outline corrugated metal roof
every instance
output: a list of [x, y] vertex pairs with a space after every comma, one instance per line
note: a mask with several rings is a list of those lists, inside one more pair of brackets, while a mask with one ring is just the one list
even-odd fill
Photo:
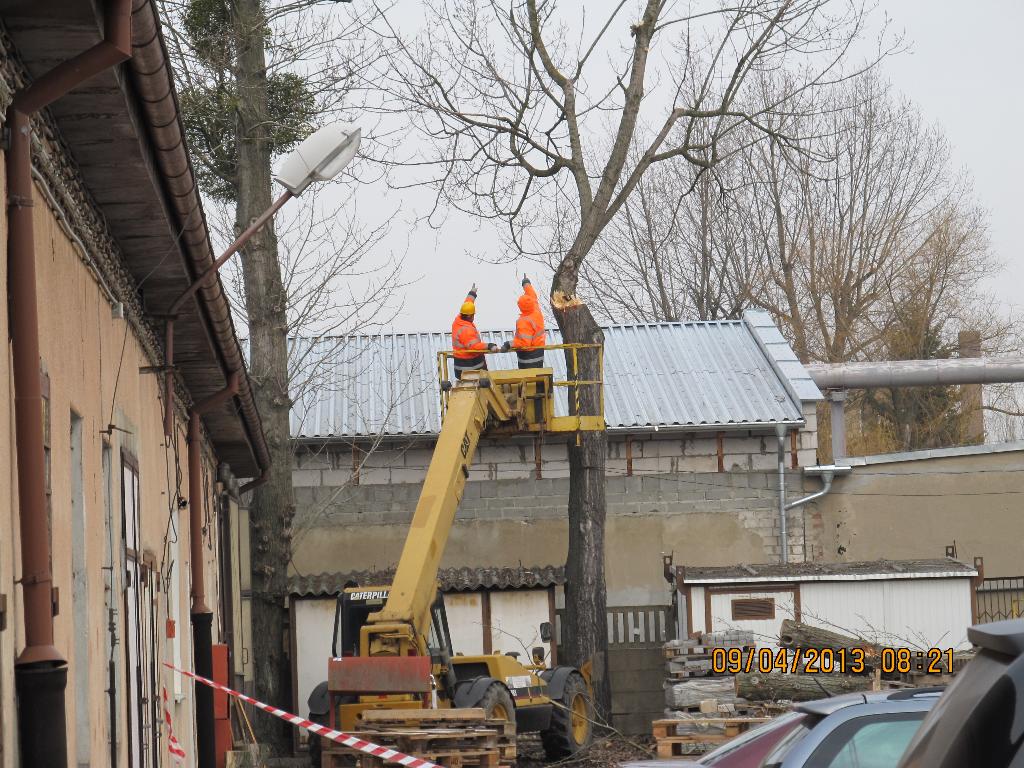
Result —
[[978, 572], [975, 568], [952, 558], [911, 560], [886, 560], [827, 563], [810, 562], [785, 564], [767, 564], [697, 567], [677, 566], [677, 570], [685, 584], [738, 583], [757, 583], [773, 581], [832, 581], [955, 577], [960, 578], [977, 576]]
[[[528, 567], [468, 567], [440, 569], [438, 574], [441, 590], [447, 592], [495, 589], [539, 588], [565, 584], [564, 566], [549, 566]], [[381, 571], [353, 571], [345, 573], [329, 572], [289, 578], [289, 594], [306, 597], [339, 595], [348, 583], [358, 586], [388, 586], [394, 578], [394, 568]]]
[[[819, 400], [820, 394], [780, 336], [774, 339], [760, 317], [746, 320], [611, 326], [604, 328], [606, 421], [609, 429], [728, 429], [802, 421], [801, 400]], [[452, 347], [449, 333], [421, 333], [294, 340], [291, 350], [299, 373], [293, 388], [292, 435], [297, 438], [359, 437], [372, 435], [397, 436], [436, 434], [440, 427], [437, 364], [437, 352]], [[560, 379], [566, 376], [562, 352], [547, 352], [546, 362]], [[492, 355], [487, 359], [491, 368], [515, 368], [514, 353]], [[512, 338], [512, 331], [482, 332], [483, 340], [499, 344]], [[556, 413], [567, 414], [565, 389], [557, 392]], [[557, 329], [550, 329], [549, 344], [561, 343]], [[316, 379], [302, 377], [302, 370], [317, 370]], [[316, 364], [330, 359], [330, 365]]]

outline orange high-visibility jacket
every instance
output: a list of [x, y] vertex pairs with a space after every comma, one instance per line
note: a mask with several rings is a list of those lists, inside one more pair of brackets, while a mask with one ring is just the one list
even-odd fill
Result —
[[[478, 356], [480, 352], [488, 350], [488, 345], [483, 342], [474, 323], [463, 319], [460, 313], [453, 322], [452, 329], [452, 337], [454, 356], [458, 359], [471, 359]], [[471, 293], [467, 296], [466, 301], [475, 301], [475, 294]]]
[[544, 320], [536, 292], [531, 283], [527, 280], [524, 284], [524, 293], [518, 300], [518, 305], [521, 314], [516, 323], [516, 332], [511, 345], [519, 353], [520, 359], [531, 358], [543, 358], [543, 351], [531, 353], [528, 351], [545, 346], [546, 338]]

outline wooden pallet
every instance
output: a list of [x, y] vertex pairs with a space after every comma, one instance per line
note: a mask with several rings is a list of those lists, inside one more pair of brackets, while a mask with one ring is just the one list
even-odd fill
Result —
[[[486, 719], [483, 709], [447, 710], [369, 710], [363, 714], [359, 727], [353, 736], [451, 768], [496, 768], [514, 763], [517, 757], [515, 724], [507, 721]], [[339, 745], [333, 745], [323, 753], [325, 768], [350, 768], [354, 763], [361, 768], [382, 768], [383, 760]]]
[[[770, 721], [771, 717], [718, 717], [710, 716], [687, 720], [673, 719], [657, 720], [652, 723], [652, 731], [657, 744], [657, 753], [659, 758], [667, 758], [697, 754], [729, 741], [751, 728]], [[707, 725], [716, 727], [716, 732], [710, 733], [697, 732], [688, 734], [679, 734], [677, 730], [679, 725]]]

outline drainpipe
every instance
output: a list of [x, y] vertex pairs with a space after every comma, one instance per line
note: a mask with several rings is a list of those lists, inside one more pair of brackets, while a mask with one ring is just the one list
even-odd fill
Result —
[[257, 487], [264, 485], [269, 479], [270, 473], [270, 468], [268, 467], [263, 469], [259, 477], [241, 486], [239, 490], [239, 495], [243, 495]]
[[781, 559], [781, 564], [788, 564], [789, 560], [788, 553], [788, 536], [786, 510], [786, 486], [785, 469], [787, 425], [776, 425], [776, 431], [778, 439], [778, 487], [779, 491], [778, 500]]
[[[201, 415], [222, 405], [240, 391], [241, 371], [235, 371], [229, 378], [225, 388], [194, 405], [189, 415], [187, 449], [189, 505], [189, 521], [191, 586], [191, 619], [193, 635], [194, 668], [197, 674], [212, 680], [212, 611], [206, 602], [203, 553], [202, 520], [203, 495], [202, 470]], [[216, 762], [213, 690], [206, 686], [196, 686], [197, 765], [201, 768], [214, 768]]]
[[812, 476], [819, 476], [823, 483], [822, 490], [795, 500], [785, 505], [786, 510], [796, 508], [817, 500], [831, 492], [834, 478], [839, 475], [846, 475], [852, 471], [852, 467], [846, 466], [838, 466], [834, 464], [825, 466], [809, 467], [804, 470], [805, 475]]
[[46, 508], [37, 292], [32, 208], [31, 117], [79, 85], [131, 57], [131, 0], [112, 0], [106, 7], [103, 40], [88, 50], [60, 64], [15, 94], [6, 114], [9, 144], [6, 156], [8, 219], [8, 295], [15, 401], [15, 423], [22, 572], [20, 581], [24, 599], [25, 648], [15, 661], [15, 669], [21, 766], [67, 765], [65, 694], [68, 664], [53, 643], [54, 596]]

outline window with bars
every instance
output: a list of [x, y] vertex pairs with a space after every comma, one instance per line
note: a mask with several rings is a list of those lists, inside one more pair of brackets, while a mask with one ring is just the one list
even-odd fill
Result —
[[775, 616], [775, 603], [774, 598], [741, 598], [731, 600], [732, 621], [746, 620], [773, 620]]

